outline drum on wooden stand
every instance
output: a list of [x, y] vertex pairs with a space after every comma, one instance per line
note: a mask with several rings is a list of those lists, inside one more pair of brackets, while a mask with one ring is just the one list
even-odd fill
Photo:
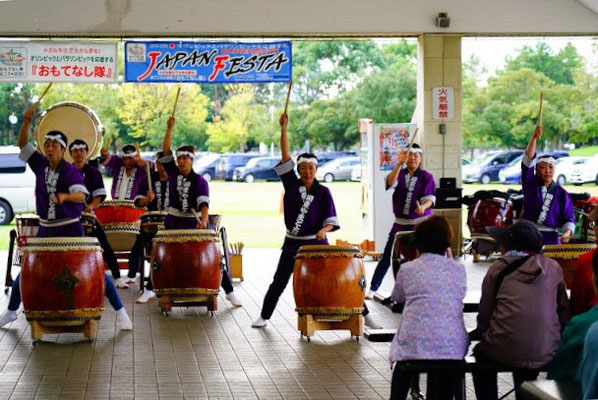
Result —
[[153, 240], [151, 259], [151, 277], [155, 292], [158, 298], [158, 304], [163, 313], [167, 314], [173, 306], [182, 305], [207, 305], [209, 311], [215, 311], [217, 307], [217, 298], [221, 281], [221, 254], [218, 235], [213, 230], [192, 229], [188, 230], [164, 230], [158, 231]]
[[167, 212], [157, 211], [149, 211], [141, 215], [141, 219], [140, 228], [142, 232], [148, 235], [154, 235], [159, 229], [164, 229], [164, 225], [167, 214]]
[[137, 236], [140, 232], [141, 217], [146, 211], [146, 209], [135, 207], [133, 200], [108, 200], [101, 203], [99, 207], [95, 209], [95, 215], [103, 228], [109, 243], [115, 252], [129, 252], [132, 248], [135, 242]]
[[350, 329], [351, 335], [357, 338], [363, 334], [363, 322], [362, 315], [366, 284], [365, 270], [362, 260], [363, 256], [359, 248], [352, 246], [307, 245], [300, 247], [295, 258], [293, 284], [296, 307], [299, 316], [298, 327], [302, 334], [310, 338], [315, 330], [330, 329]]
[[591, 251], [596, 248], [596, 244], [568, 244], [544, 245], [542, 251], [543, 255], [553, 259], [559, 263], [563, 270], [563, 275], [567, 288], [571, 288], [571, 286], [577, 266], [577, 261], [580, 256], [585, 253]]
[[100, 245], [96, 238], [80, 237], [62, 238], [31, 238], [25, 246], [20, 281], [21, 293], [25, 315], [31, 326], [31, 335], [34, 343], [47, 333], [68, 332], [81, 332], [91, 340], [95, 335], [95, 322], [101, 318], [105, 288], [104, 265]]

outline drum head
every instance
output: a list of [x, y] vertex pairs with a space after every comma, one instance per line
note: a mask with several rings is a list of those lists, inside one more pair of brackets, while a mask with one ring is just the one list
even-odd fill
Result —
[[[86, 142], [89, 148], [88, 159], [96, 157], [99, 153], [102, 142], [104, 129], [96, 113], [86, 106], [75, 102], [61, 102], [52, 106], [43, 112], [37, 122], [34, 132], [35, 141], [39, 149], [43, 152], [43, 141], [46, 133], [55, 130], [60, 131], [66, 135], [68, 139], [67, 146], [75, 140], [80, 139]], [[72, 158], [67, 150], [64, 157], [68, 162], [72, 162]]]

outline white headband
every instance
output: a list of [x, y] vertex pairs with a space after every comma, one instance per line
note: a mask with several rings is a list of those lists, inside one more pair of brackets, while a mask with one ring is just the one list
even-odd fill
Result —
[[44, 143], [49, 140], [53, 140], [59, 143], [64, 147], [66, 148], [67, 147], [65, 142], [60, 135], [46, 135], [44, 139]]
[[125, 157], [136, 157], [137, 153], [136, 151], [127, 151], [129, 152], [124, 152], [123, 155]]
[[416, 153], [422, 154], [423, 152], [421, 148], [413, 148], [413, 147], [408, 151], [411, 153], [417, 154]]
[[318, 162], [317, 158], [313, 157], [309, 157], [301, 156], [303, 157], [299, 157], [297, 161], [297, 165], [299, 165], [301, 163], [311, 163], [315, 165], [316, 166], [318, 166]]
[[181, 151], [176, 151], [176, 154], [177, 158], [181, 156], [187, 156], [193, 159], [194, 159], [194, 153], [190, 152], [191, 151], [179, 150]]
[[75, 144], [70, 146], [70, 151], [78, 150], [79, 149], [83, 149], [87, 151], [87, 145], [83, 144]]
[[556, 160], [551, 156], [542, 156], [538, 158], [536, 162], [537, 164], [542, 163], [546, 163], [550, 164], [554, 166], [556, 165]]

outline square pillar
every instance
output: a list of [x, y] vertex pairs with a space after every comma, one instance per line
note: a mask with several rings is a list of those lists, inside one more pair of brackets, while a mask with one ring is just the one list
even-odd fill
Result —
[[[417, 84], [417, 105], [414, 119], [419, 128], [418, 141], [423, 149], [423, 168], [433, 173], [437, 183], [441, 177], [457, 177], [457, 185], [461, 187], [462, 131], [462, 100], [461, 35], [451, 35], [423, 34], [418, 37]], [[450, 120], [432, 120], [432, 89], [436, 87], [452, 87], [454, 91], [454, 117]], [[446, 127], [446, 134], [439, 134], [439, 128], [443, 122]]]

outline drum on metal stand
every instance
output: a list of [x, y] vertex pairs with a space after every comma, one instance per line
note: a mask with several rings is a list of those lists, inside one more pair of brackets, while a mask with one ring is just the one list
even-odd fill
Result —
[[168, 313], [173, 306], [207, 305], [209, 311], [215, 311], [217, 307], [217, 297], [221, 281], [221, 253], [218, 235], [212, 230], [191, 229], [187, 230], [164, 230], [158, 231], [154, 238], [150, 263], [151, 267], [151, 277], [155, 292], [158, 298], [158, 304], [164, 314]]
[[31, 325], [31, 335], [34, 342], [41, 339], [43, 334], [62, 332], [82, 332], [91, 341], [95, 335], [95, 323], [101, 316], [105, 286], [104, 265], [101, 248], [96, 238], [80, 237], [62, 238], [30, 238], [25, 246], [20, 281], [24, 312]]
[[478, 261], [481, 253], [488, 256], [497, 251], [498, 247], [494, 240], [487, 234], [486, 227], [507, 227], [513, 224], [513, 211], [512, 204], [506, 199], [499, 197], [479, 199], [468, 207], [468, 216], [467, 223], [470, 230], [472, 241], [472, 253], [474, 257], [474, 261]]
[[80, 217], [81, 225], [82, 223], [86, 235], [89, 237], [94, 230], [98, 222], [96, 217], [95, 214], [88, 212], [82, 212], [81, 219]]
[[131, 250], [140, 231], [141, 217], [146, 211], [146, 209], [135, 207], [133, 200], [108, 200], [103, 202], [95, 210], [95, 215], [103, 228], [109, 243], [115, 252], [127, 252]]
[[310, 338], [315, 330], [328, 329], [350, 329], [351, 335], [357, 338], [363, 334], [363, 321], [361, 316], [365, 295], [366, 281], [364, 265], [362, 260], [363, 256], [359, 248], [351, 246], [307, 245], [300, 247], [295, 258], [293, 284], [296, 307], [299, 316], [298, 327], [302, 334]]
[[16, 217], [17, 237], [17, 243], [20, 248], [25, 245], [28, 238], [31, 238], [36, 236], [39, 229], [39, 217], [35, 216], [35, 217]]
[[571, 288], [571, 284], [573, 280], [575, 272], [577, 268], [577, 261], [581, 255], [596, 248], [596, 244], [566, 244], [544, 245], [542, 251], [543, 255], [553, 259], [559, 263], [563, 270], [563, 275], [567, 288]]

